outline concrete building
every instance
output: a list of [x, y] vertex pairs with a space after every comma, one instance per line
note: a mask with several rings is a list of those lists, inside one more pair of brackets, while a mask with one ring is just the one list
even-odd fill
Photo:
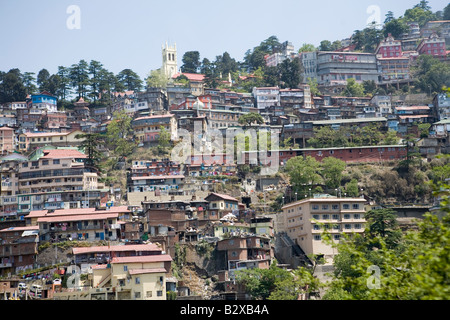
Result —
[[296, 53], [295, 54], [294, 47], [291, 42], [286, 41], [281, 44], [281, 45], [278, 52], [273, 53], [264, 57], [267, 66], [271, 67], [275, 67], [280, 64], [285, 60], [294, 58]]
[[241, 270], [257, 268], [262, 269], [267, 269], [269, 268], [273, 258], [273, 249], [270, 243], [270, 238], [261, 236], [236, 236], [222, 240], [217, 242], [217, 250], [225, 253], [227, 264], [228, 275], [233, 281], [236, 271]]
[[[86, 287], [81, 287], [79, 283], [75, 283], [75, 290], [67, 292], [55, 292], [53, 296], [55, 300], [166, 300], [166, 294], [168, 290], [169, 278], [171, 274], [171, 265], [172, 259], [168, 254], [164, 254], [161, 249], [157, 250], [154, 245], [138, 245], [122, 246], [109, 246], [107, 251], [100, 248], [88, 249], [91, 254], [95, 251], [105, 256], [108, 255], [108, 263], [96, 264], [90, 265], [84, 273], [88, 275], [88, 281], [89, 285]], [[86, 248], [73, 248], [84, 252]]]
[[75, 147], [80, 145], [83, 140], [76, 137], [79, 134], [83, 134], [84, 132], [80, 130], [75, 130], [70, 132], [29, 132], [23, 133], [19, 135], [19, 141], [18, 150], [20, 151], [27, 152], [32, 151], [45, 146], [66, 147]]
[[423, 39], [418, 45], [416, 51], [420, 54], [426, 54], [431, 55], [437, 58], [445, 58], [447, 54], [446, 47], [445, 39], [443, 37], [439, 37], [436, 33], [432, 33], [429, 37]]
[[46, 91], [44, 91], [38, 94], [32, 94], [31, 97], [31, 108], [33, 109], [37, 109], [50, 113], [57, 112], [57, 97]]
[[282, 213], [277, 216], [277, 228], [276, 232], [285, 232], [306, 254], [323, 255], [327, 264], [331, 264], [334, 256], [337, 254], [336, 249], [322, 241], [322, 234], [324, 230], [330, 233], [332, 242], [339, 242], [343, 234], [349, 235], [352, 233], [363, 233], [365, 226], [365, 210], [364, 205], [366, 201], [364, 198], [340, 198], [328, 196], [319, 196], [287, 204], [282, 207]]
[[35, 263], [35, 259], [38, 252], [37, 248], [38, 242], [38, 236], [39, 228], [36, 226], [22, 226], [20, 227], [11, 227], [0, 230], [0, 276], [7, 276], [9, 273], [16, 274], [26, 269], [32, 269]]
[[437, 120], [450, 119], [450, 97], [446, 95], [448, 94], [442, 93], [437, 93], [433, 99], [433, 114], [434, 116]]
[[94, 206], [100, 206], [102, 191], [98, 188], [103, 186], [98, 183], [98, 174], [94, 169], [85, 167], [84, 162], [87, 156], [77, 150], [69, 149], [51, 149], [43, 151], [43, 155], [31, 160], [20, 162], [18, 172], [18, 209], [17, 211], [18, 215], [24, 215], [33, 210], [71, 208], [76, 208]]
[[280, 106], [280, 91], [279, 87], [254, 87], [252, 91], [255, 100], [255, 104], [258, 110], [264, 110], [269, 107], [272, 106]]
[[0, 127], [0, 154], [7, 154], [13, 152], [15, 149], [16, 144], [15, 137], [15, 132], [13, 128], [2, 126], [4, 127]]
[[357, 83], [361, 83], [366, 80], [378, 82], [378, 71], [376, 58], [375, 54], [368, 53], [346, 52], [331, 52], [319, 51], [317, 54], [317, 79], [319, 86], [346, 86], [348, 78], [353, 78]]
[[162, 127], [164, 127], [170, 135], [171, 140], [175, 140], [177, 137], [177, 122], [175, 116], [172, 114], [166, 114], [162, 115], [156, 115], [140, 117], [133, 120], [131, 124], [133, 129], [134, 129], [136, 138], [142, 143], [157, 143], [160, 132]]
[[317, 52], [315, 51], [313, 52], [303, 52], [300, 54], [300, 58], [303, 65], [303, 80], [306, 84], [308, 81], [308, 79], [313, 80], [317, 80]]

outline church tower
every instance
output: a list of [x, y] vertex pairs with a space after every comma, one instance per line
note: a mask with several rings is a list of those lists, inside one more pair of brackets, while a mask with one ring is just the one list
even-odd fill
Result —
[[176, 44], [172, 45], [174, 46], [169, 46], [166, 41], [165, 46], [162, 46], [162, 72], [168, 77], [166, 78], [171, 78], [174, 74], [178, 72], [177, 63], [177, 55]]

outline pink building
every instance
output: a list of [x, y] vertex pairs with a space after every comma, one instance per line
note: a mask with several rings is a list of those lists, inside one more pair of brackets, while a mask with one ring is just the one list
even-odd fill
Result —
[[1, 154], [10, 153], [14, 151], [14, 141], [15, 137], [14, 133], [14, 129], [13, 129], [9, 127], [0, 127], [0, 150]]
[[388, 33], [388, 37], [384, 40], [380, 42], [377, 48], [375, 54], [376, 52], [377, 57], [384, 58], [400, 57], [403, 55], [401, 41], [399, 40], [395, 40], [390, 33], [389, 35]]
[[435, 33], [432, 33], [429, 38], [426, 38], [421, 41], [417, 47], [417, 52], [420, 54], [426, 54], [431, 55], [437, 57], [445, 57], [446, 55], [446, 50], [445, 39], [440, 37]]

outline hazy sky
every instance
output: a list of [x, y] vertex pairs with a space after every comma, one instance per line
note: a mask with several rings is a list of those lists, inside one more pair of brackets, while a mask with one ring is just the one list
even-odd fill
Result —
[[[363, 29], [371, 18], [383, 22], [387, 11], [393, 11], [396, 17], [403, 15], [405, 10], [414, 6], [420, 0], [342, 0], [338, 1], [332, 0], [229, 0], [225, 1], [207, 0], [173, 0], [169, 1], [147, 0], [106, 1], [102, 0], [43, 0], [35, 1], [13, 0], [0, 0], [0, 71], [7, 71], [12, 68], [38, 73], [43, 67], [55, 74], [59, 65], [68, 67], [82, 59], [99, 61], [109, 70], [116, 73], [126, 68], [134, 70], [143, 78], [152, 70], [161, 67], [161, 45], [167, 42], [177, 44], [179, 67], [185, 51], [198, 50], [202, 58], [212, 59], [226, 51], [236, 60], [241, 61], [246, 51], [256, 46], [271, 35], [277, 36], [280, 42], [289, 40], [297, 50], [303, 43], [311, 43], [317, 46], [324, 39], [332, 41], [349, 37], [355, 29]], [[433, 11], [442, 10], [447, 4], [448, 0], [429, 0]], [[79, 14], [71, 9], [71, 5], [77, 6]]]

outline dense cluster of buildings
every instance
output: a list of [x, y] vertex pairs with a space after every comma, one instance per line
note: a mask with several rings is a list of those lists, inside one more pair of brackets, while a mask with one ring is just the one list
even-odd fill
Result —
[[[71, 240], [90, 242], [107, 241], [108, 246], [73, 247], [71, 263], [87, 276], [85, 282], [74, 286], [75, 290], [50, 293], [56, 299], [166, 299], [167, 292], [181, 289], [171, 271], [177, 243], [206, 241], [215, 244], [221, 258], [218, 276], [225, 288], [233, 288], [236, 270], [252, 268], [268, 268], [274, 257], [274, 236], [279, 233], [306, 256], [322, 255], [329, 264], [335, 252], [320, 236], [327, 229], [335, 242], [345, 234], [364, 231], [366, 199], [318, 195], [283, 205], [277, 215], [258, 215], [250, 208], [248, 195], [237, 190], [228, 194], [216, 190], [218, 181], [240, 181], [247, 189], [253, 182], [239, 180], [238, 163], [258, 166], [249, 150], [231, 158], [222, 150], [211, 153], [200, 152], [210, 148], [207, 137], [219, 132], [244, 129], [267, 130], [280, 135], [280, 142], [292, 138], [293, 146], [282, 146], [268, 152], [276, 152], [281, 166], [292, 157], [311, 156], [320, 161], [326, 157], [335, 157], [348, 163], [394, 161], [407, 157], [407, 146], [400, 140], [410, 134], [423, 139], [418, 142], [422, 155], [432, 156], [449, 150], [450, 114], [450, 98], [444, 93], [407, 96], [379, 95], [368, 97], [350, 97], [337, 95], [350, 77], [359, 82], [372, 80], [378, 85], [412, 80], [410, 66], [420, 54], [430, 54], [446, 62], [448, 55], [445, 44], [449, 36], [449, 21], [432, 21], [419, 31], [411, 24], [411, 31], [398, 40], [390, 35], [380, 43], [373, 54], [353, 52], [350, 44], [339, 51], [296, 52], [289, 42], [282, 43], [281, 51], [265, 57], [267, 65], [275, 66], [285, 60], [299, 56], [303, 64], [305, 82], [296, 88], [254, 87], [251, 93], [237, 92], [230, 89], [214, 89], [206, 87], [204, 74], [178, 73], [176, 46], [162, 46], [163, 74], [174, 80], [183, 74], [188, 83], [169, 82], [167, 88], [149, 88], [144, 92], [113, 93], [113, 102], [106, 106], [93, 106], [81, 98], [63, 112], [57, 108], [57, 98], [48, 92], [33, 93], [24, 101], [13, 101], [0, 106], [0, 276], [10, 276], [41, 266], [37, 258], [39, 245]], [[201, 149], [185, 156], [186, 161], [164, 158], [134, 160], [126, 168], [126, 190], [117, 190], [103, 182], [101, 172], [86, 163], [87, 155], [79, 148], [84, 139], [80, 135], [88, 132], [105, 133], [115, 111], [123, 111], [130, 116], [134, 137], [141, 147], [157, 146], [163, 129], [174, 143], [179, 142], [182, 129], [200, 136]], [[362, 128], [372, 125], [382, 132], [394, 131], [399, 139], [395, 144], [324, 148], [313, 148], [307, 143], [320, 128]], [[307, 78], [316, 79], [320, 87], [328, 87], [330, 93], [315, 96], [306, 82]], [[242, 123], [241, 117], [250, 113], [260, 114], [264, 123]], [[422, 123], [431, 124], [425, 138], [417, 127]], [[439, 36], [433, 31], [437, 26], [442, 29]]]

